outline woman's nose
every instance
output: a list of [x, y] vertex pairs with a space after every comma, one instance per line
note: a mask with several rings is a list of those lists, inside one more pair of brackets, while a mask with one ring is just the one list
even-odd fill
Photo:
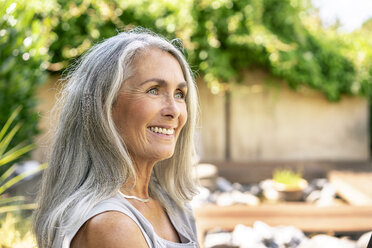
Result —
[[162, 111], [162, 115], [165, 116], [170, 117], [168, 118], [174, 119], [178, 118], [180, 114], [180, 109], [176, 101], [173, 96], [167, 96], [165, 100], [163, 102]]

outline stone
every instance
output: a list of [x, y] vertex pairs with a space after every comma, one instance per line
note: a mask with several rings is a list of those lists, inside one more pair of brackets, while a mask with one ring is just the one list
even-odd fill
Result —
[[200, 194], [195, 195], [192, 200], [191, 203], [191, 205], [193, 208], [202, 206], [203, 205], [209, 202], [210, 202], [211, 194], [210, 190], [208, 188], [202, 187], [198, 187], [199, 193]]
[[275, 188], [273, 180], [269, 179], [266, 180], [262, 181], [261, 180], [260, 184], [259, 184], [262, 189], [263, 193], [263, 195], [267, 200], [271, 202], [275, 202], [279, 201], [279, 193]]
[[266, 246], [264, 247], [271, 248], [279, 248], [279, 245], [275, 243], [276, 242], [272, 239], [265, 239], [261, 242]]
[[270, 189], [274, 188], [274, 184], [273, 180], [269, 179], [268, 179], [261, 181], [259, 184], [259, 185], [262, 189], [263, 190]]
[[299, 229], [295, 227], [291, 226], [279, 226], [274, 228], [274, 235], [273, 239], [278, 246], [280, 247], [291, 248], [296, 248], [302, 241], [307, 239], [307, 238], [303, 232]]
[[232, 233], [232, 244], [241, 247], [259, 247], [259, 245], [264, 245], [261, 243], [261, 239], [258, 236], [253, 228], [241, 224], [237, 224], [239, 225], [235, 226], [234, 230]]
[[232, 193], [231, 191], [231, 195], [233, 199], [233, 203], [242, 204], [246, 204], [251, 206], [255, 206], [259, 204], [260, 202], [259, 198], [253, 195], [248, 192], [243, 193], [239, 191], [235, 190]]
[[358, 239], [357, 244], [357, 246], [355, 247], [360, 248], [365, 248], [367, 247], [369, 242], [372, 237], [372, 231], [365, 233], [361, 235], [362, 236]]
[[346, 239], [339, 239], [335, 237], [322, 234], [318, 234], [320, 235], [316, 235], [310, 239], [306, 240], [305, 240], [297, 247], [300, 248], [350, 248], [356, 248], [356, 242]]
[[279, 201], [279, 192], [274, 189], [265, 189], [263, 192], [264, 197], [270, 202], [275, 202]]
[[268, 240], [273, 239], [274, 235], [274, 230], [272, 227], [261, 221], [255, 221], [253, 225], [253, 228], [256, 233], [257, 233], [258, 237], [262, 240]]
[[260, 188], [258, 184], [246, 185], [238, 183], [233, 183], [232, 185], [235, 191], [236, 190], [237, 190], [243, 193], [249, 192], [249, 193], [254, 195], [257, 196], [261, 194], [262, 193], [262, 189]]
[[221, 193], [222, 192], [217, 191], [213, 191], [215, 192], [212, 192], [209, 198], [209, 199], [212, 203], [216, 203], [218, 198]]
[[291, 226], [280, 226], [272, 227], [261, 221], [256, 221], [253, 225], [253, 227], [246, 226], [241, 224], [236, 225], [232, 233], [230, 233], [231, 236], [225, 233], [221, 233], [216, 236], [208, 234], [208, 247], [214, 247], [212, 248], [223, 247], [256, 248], [365, 248], [372, 234], [372, 232], [368, 232], [361, 236], [358, 242], [353, 241], [346, 238], [338, 238], [322, 234], [316, 235], [310, 239], [298, 228]]
[[239, 190], [237, 191], [243, 192], [247, 191], [247, 188], [243, 185], [239, 183], [236, 182], [232, 184], [232, 185], [234, 189], [235, 190]]
[[258, 184], [254, 184], [249, 187], [249, 192], [254, 195], [257, 196], [261, 195], [262, 193], [262, 189]]
[[325, 184], [329, 183], [328, 179], [324, 178], [318, 178], [313, 180], [309, 183], [309, 184], [307, 188], [304, 190], [304, 194], [305, 198], [309, 196], [313, 191], [321, 191], [323, 188]]
[[316, 202], [317, 205], [320, 206], [331, 206], [335, 204], [335, 200], [336, 192], [335, 188], [329, 183], [325, 183], [327, 184], [324, 184], [322, 189], [320, 193], [320, 197]]
[[216, 185], [218, 190], [222, 192], [230, 192], [234, 190], [234, 188], [231, 182], [230, 182], [226, 179], [222, 177], [218, 177], [216, 181]]
[[207, 188], [212, 191], [216, 190], [217, 185], [216, 184], [216, 180], [218, 176], [218, 169], [215, 165], [211, 164], [202, 163], [193, 167], [192, 174], [193, 172], [193, 177], [198, 179], [200, 183], [200, 185]]
[[219, 232], [215, 233], [209, 233], [205, 236], [204, 243], [204, 247], [207, 248], [215, 248], [220, 246], [231, 247], [235, 247], [233, 246], [232, 245], [232, 234], [228, 232]]
[[219, 206], [229, 206], [234, 204], [234, 200], [231, 194], [227, 192], [222, 192], [224, 193], [219, 194], [216, 200], [216, 204]]
[[319, 190], [323, 189], [324, 186], [329, 183], [329, 180], [326, 178], [316, 178], [318, 179], [314, 179], [311, 183], [311, 184], [315, 189]]
[[306, 202], [311, 203], [316, 203], [316, 201], [318, 201], [320, 199], [321, 195], [321, 191], [319, 190], [315, 190], [311, 192], [310, 192], [306, 198], [305, 199]]

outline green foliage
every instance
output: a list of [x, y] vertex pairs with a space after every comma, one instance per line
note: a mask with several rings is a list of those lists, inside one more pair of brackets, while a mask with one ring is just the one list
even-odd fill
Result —
[[26, 140], [31, 141], [34, 136], [37, 132], [37, 124], [38, 116], [35, 110], [36, 103], [35, 96], [35, 91], [38, 85], [42, 84], [46, 78], [45, 70], [48, 66], [47, 62], [49, 58], [48, 54], [49, 44], [53, 38], [53, 36], [50, 31], [52, 26], [52, 19], [48, 16], [53, 8], [52, 2], [42, 1], [14, 0], [12, 1], [6, 0], [0, 0], [0, 81], [0, 126], [4, 125], [11, 113], [18, 105], [22, 105], [23, 107], [16, 120], [24, 120], [23, 128], [13, 140], [14, 145]]
[[14, 215], [9, 213], [4, 216], [0, 216], [0, 248], [37, 248], [36, 241], [31, 231], [31, 222], [30, 218], [26, 218]]
[[54, 11], [54, 15], [57, 16], [59, 21], [53, 30], [58, 35], [58, 39], [54, 41], [50, 48], [52, 66], [50, 69], [57, 71], [64, 69], [72, 60], [78, 57], [95, 43], [118, 33], [118, 32], [133, 28], [135, 26], [142, 26], [148, 28], [169, 38], [173, 38], [177, 36], [181, 38], [188, 38], [184, 35], [190, 32], [190, 28], [185, 25], [180, 25], [181, 21], [177, 20], [180, 16], [183, 20], [187, 20], [189, 1], [183, 1], [180, 3], [176, 1], [165, 1], [137, 0], [121, 1], [95, 0], [78, 2], [73, 0], [56, 0], [59, 5], [59, 9]]
[[[118, 32], [139, 25], [160, 33], [167, 37], [178, 37], [182, 39], [191, 63], [215, 92], [224, 89], [224, 83], [239, 82], [242, 78], [242, 71], [250, 67], [262, 67], [270, 71], [272, 75], [282, 78], [294, 89], [306, 85], [323, 92], [331, 100], [338, 100], [344, 94], [357, 94], [372, 95], [368, 73], [359, 72], [360, 66], [349, 52], [352, 45], [347, 43], [343, 35], [321, 27], [309, 0], [219, 0], [151, 1], [147, 0], [113, 1], [84, 1], [80, 3], [70, 0], [58, 0], [60, 10], [56, 11], [59, 21], [54, 30], [59, 37], [51, 46], [53, 68], [58, 71], [64, 68], [75, 58], [79, 56], [93, 44]], [[372, 49], [364, 47], [367, 51]]]
[[193, 35], [193, 41], [199, 45], [195, 52], [195, 58], [207, 80], [211, 85], [221, 82], [240, 81], [242, 70], [254, 66], [269, 69], [273, 75], [284, 79], [294, 90], [302, 85], [307, 85], [325, 93], [330, 100], [338, 100], [342, 94], [352, 94], [351, 87], [357, 75], [355, 70], [355, 66], [351, 60], [339, 52], [337, 44], [343, 45], [342, 39], [330, 39], [326, 37], [325, 32], [321, 33], [312, 32], [305, 24], [306, 18], [311, 10], [311, 6], [306, 1], [298, 0], [280, 0], [220, 1], [204, 0], [193, 13], [194, 19], [198, 23], [198, 27]]
[[[32, 170], [24, 172], [12, 178], [9, 178], [15, 170], [15, 165], [7, 166], [10, 163], [16, 160], [21, 156], [26, 154], [30, 151], [35, 148], [35, 145], [31, 144], [30, 145], [20, 144], [10, 149], [8, 149], [10, 143], [20, 129], [22, 123], [17, 123], [12, 128], [13, 121], [14, 121], [21, 110], [19, 106], [11, 115], [5, 124], [2, 128], [0, 132], [0, 168], [2, 169], [0, 173], [0, 213], [12, 211], [22, 209], [31, 209], [35, 208], [35, 204], [21, 204], [23, 205], [14, 204], [24, 200], [23, 197], [4, 197], [4, 192], [16, 183], [20, 181], [24, 178], [38, 172], [46, 167], [46, 164], [43, 164]], [[12, 127], [10, 130], [8, 133], [9, 127]]]

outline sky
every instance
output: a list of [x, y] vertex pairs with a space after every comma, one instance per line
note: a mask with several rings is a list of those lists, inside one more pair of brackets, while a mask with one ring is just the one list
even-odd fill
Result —
[[320, 16], [324, 25], [327, 26], [334, 24], [338, 17], [340, 21], [341, 25], [341, 29], [347, 32], [350, 32], [360, 27], [366, 19], [372, 18], [372, 0], [312, 0], [314, 6], [318, 8], [320, 12]]

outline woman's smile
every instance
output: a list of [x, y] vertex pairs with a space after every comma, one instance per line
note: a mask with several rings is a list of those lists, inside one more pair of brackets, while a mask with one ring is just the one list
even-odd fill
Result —
[[173, 137], [174, 131], [176, 129], [172, 128], [169, 128], [157, 126], [152, 126], [148, 128], [150, 131], [156, 134], [162, 135], [169, 136]]

